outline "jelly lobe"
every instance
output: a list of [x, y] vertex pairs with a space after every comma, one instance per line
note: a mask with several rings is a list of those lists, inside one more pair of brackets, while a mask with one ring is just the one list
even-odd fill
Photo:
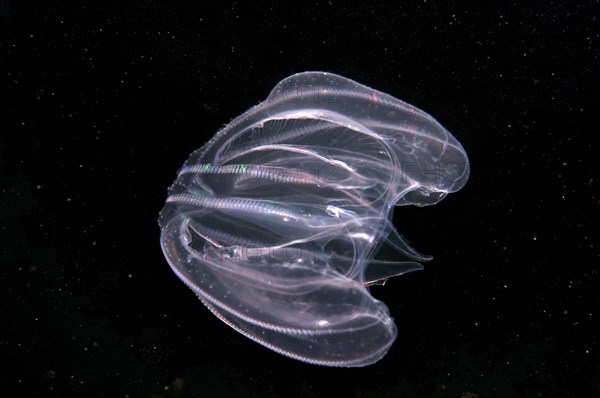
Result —
[[[385, 305], [371, 296], [367, 285], [423, 267], [418, 262], [431, 259], [415, 251], [390, 222], [394, 205], [432, 205], [461, 188], [468, 178], [469, 164], [465, 151], [455, 138], [429, 115], [406, 103], [337, 75], [320, 72], [307, 72], [291, 76], [278, 84], [266, 100], [235, 119], [220, 131], [204, 146], [193, 153], [180, 171], [159, 218], [163, 252], [173, 270], [216, 316], [244, 335], [277, 352], [305, 362], [330, 366], [365, 366], [381, 359], [396, 338], [397, 330]], [[373, 258], [383, 245], [389, 245], [399, 253], [393, 261]]]

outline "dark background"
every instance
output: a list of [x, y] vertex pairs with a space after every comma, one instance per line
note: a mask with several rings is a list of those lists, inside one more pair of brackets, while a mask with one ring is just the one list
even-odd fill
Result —
[[[256, 3], [203, 1], [5, 1], [0, 1], [0, 98], [7, 102], [0, 109], [0, 237], [1, 261], [0, 387], [4, 396], [160, 397], [249, 396], [554, 397], [600, 397], [598, 192], [598, 117], [600, 101], [600, 5], [597, 1], [561, 2], [395, 2], [351, 7], [340, 1]], [[405, 275], [371, 291], [388, 305], [399, 328], [399, 337], [383, 361], [363, 369], [334, 369], [307, 365], [278, 355], [248, 340], [215, 318], [170, 270], [160, 250], [157, 217], [176, 172], [188, 155], [231, 119], [266, 98], [271, 88], [284, 77], [307, 69], [334, 72], [405, 100], [433, 115], [458, 138], [469, 154], [472, 174], [465, 188], [432, 208], [397, 208], [394, 223], [418, 250], [436, 256], [422, 272]]]

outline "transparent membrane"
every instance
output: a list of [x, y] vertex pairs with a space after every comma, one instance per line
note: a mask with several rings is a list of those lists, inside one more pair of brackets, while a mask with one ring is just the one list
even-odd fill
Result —
[[[419, 262], [432, 259], [416, 251], [396, 230], [391, 222], [394, 205], [432, 205], [464, 186], [469, 176], [469, 160], [461, 144], [430, 115], [402, 101], [335, 74], [320, 72], [305, 72], [288, 77], [275, 86], [267, 99], [235, 119], [216, 134], [206, 145], [192, 153], [179, 172], [160, 215], [162, 249], [172, 269], [217, 317], [247, 337], [279, 353], [298, 360], [320, 365], [354, 367], [372, 364], [384, 356], [397, 336], [397, 330], [385, 304], [371, 296], [368, 285], [423, 267]], [[388, 245], [398, 252], [397, 260], [389, 261], [374, 258], [382, 245]]]

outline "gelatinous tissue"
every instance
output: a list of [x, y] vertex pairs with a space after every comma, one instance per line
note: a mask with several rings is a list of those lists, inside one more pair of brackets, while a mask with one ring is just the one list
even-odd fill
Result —
[[[397, 336], [397, 328], [385, 304], [371, 296], [368, 286], [391, 277], [423, 268], [419, 262], [432, 259], [414, 250], [391, 223], [394, 206], [412, 205], [421, 206], [432, 205], [463, 187], [469, 177], [469, 161], [461, 144], [430, 115], [402, 101], [338, 75], [322, 72], [306, 72], [290, 76], [276, 85], [266, 100], [236, 118], [223, 128], [205, 145], [191, 154], [169, 189], [167, 201], [160, 213], [161, 243], [165, 257], [175, 273], [217, 317], [242, 334], [276, 352], [301, 361], [326, 366], [359, 367], [374, 363], [384, 356]], [[397, 258], [384, 260], [375, 256], [384, 244], [397, 250]]]

